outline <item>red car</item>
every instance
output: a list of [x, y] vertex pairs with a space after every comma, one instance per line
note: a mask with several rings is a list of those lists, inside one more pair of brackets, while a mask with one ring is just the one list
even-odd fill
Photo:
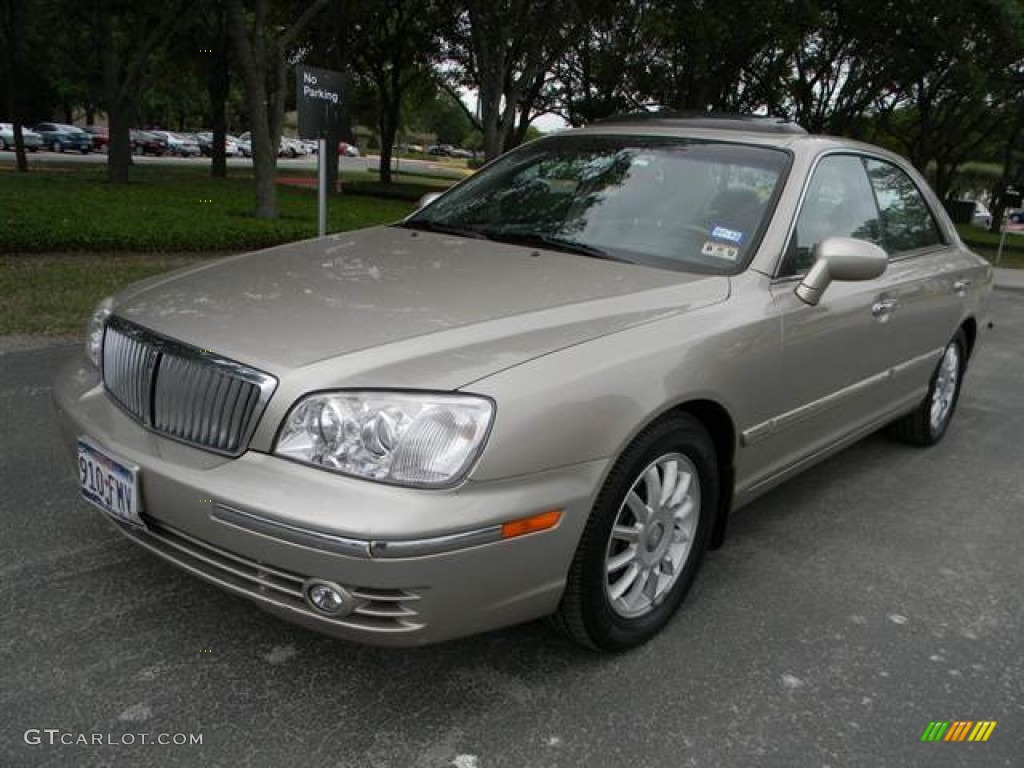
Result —
[[109, 141], [109, 135], [107, 127], [94, 126], [86, 126], [84, 130], [92, 136], [92, 147], [94, 151], [101, 152], [106, 152]]

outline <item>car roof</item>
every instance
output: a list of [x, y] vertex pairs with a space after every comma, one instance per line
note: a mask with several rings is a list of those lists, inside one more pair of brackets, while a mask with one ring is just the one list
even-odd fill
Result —
[[903, 162], [899, 156], [880, 147], [851, 139], [821, 134], [811, 134], [797, 124], [780, 118], [718, 113], [645, 113], [616, 116], [597, 121], [581, 128], [573, 128], [551, 136], [580, 135], [599, 135], [688, 138], [758, 145], [814, 154], [842, 149], [872, 154]]

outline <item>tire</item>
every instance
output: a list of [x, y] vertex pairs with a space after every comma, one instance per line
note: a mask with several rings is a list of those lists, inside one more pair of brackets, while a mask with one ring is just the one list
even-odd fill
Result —
[[[708, 545], [719, 494], [719, 471], [714, 445], [705, 427], [689, 414], [677, 413], [663, 418], [640, 433], [618, 459], [598, 495], [570, 567], [566, 588], [557, 612], [550, 620], [554, 627], [574, 641], [597, 651], [620, 652], [644, 643], [660, 631], [677, 611], [694, 579]], [[652, 511], [647, 496], [653, 497], [659, 487], [669, 503], [658, 503]], [[655, 486], [650, 481], [652, 468], [659, 482]]]
[[924, 446], [934, 445], [942, 439], [948, 429], [956, 408], [967, 363], [967, 343], [964, 331], [960, 328], [946, 347], [930, 381], [927, 395], [915, 410], [889, 425], [889, 434], [902, 441], [913, 445]]
[[6, 151], [7, 147], [6, 143], [4, 139], [0, 138], [0, 151]]
[[52, 148], [53, 152], [58, 153], [63, 153], [63, 146], [59, 141], [54, 141]]

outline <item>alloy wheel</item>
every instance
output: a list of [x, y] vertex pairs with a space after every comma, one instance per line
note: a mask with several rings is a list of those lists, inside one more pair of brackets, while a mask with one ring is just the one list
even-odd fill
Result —
[[605, 590], [612, 609], [620, 616], [631, 619], [643, 616], [654, 610], [671, 590], [683, 569], [691, 552], [700, 517], [701, 497], [699, 474], [693, 462], [682, 453], [667, 453], [654, 460], [634, 480], [620, 507], [610, 534], [605, 557]]
[[960, 368], [960, 353], [955, 341], [947, 346], [937, 372], [930, 407], [930, 426], [934, 433], [940, 431], [951, 413], [956, 394]]

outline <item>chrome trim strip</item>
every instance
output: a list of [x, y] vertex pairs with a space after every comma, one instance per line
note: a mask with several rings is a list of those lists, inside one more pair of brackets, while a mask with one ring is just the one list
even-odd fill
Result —
[[388, 559], [419, 557], [443, 553], [501, 540], [501, 526], [497, 525], [443, 536], [415, 540], [375, 540], [370, 542], [371, 556], [375, 558]]
[[[164, 539], [117, 522], [110, 518], [117, 529], [130, 540], [166, 561], [203, 580], [216, 585], [234, 594], [293, 613], [305, 618], [311, 618], [326, 624], [335, 625], [363, 633], [367, 636], [377, 635], [392, 636], [422, 630], [426, 625], [421, 622], [413, 622], [406, 618], [395, 617], [392, 624], [378, 624], [371, 626], [358, 622], [358, 616], [353, 620], [333, 619], [323, 614], [313, 612], [304, 601], [291, 602], [278, 599], [277, 595], [252, 589], [249, 585], [254, 583], [247, 579], [244, 586], [226, 577], [229, 573], [218, 568], [216, 571], [201, 568], [163, 548]], [[352, 613], [347, 619], [353, 619]], [[378, 617], [367, 617], [372, 620]]]
[[743, 446], [750, 446], [762, 441], [771, 435], [791, 427], [803, 420], [835, 406], [845, 399], [860, 393], [887, 379], [901, 374], [918, 365], [938, 358], [943, 353], [943, 348], [937, 348], [884, 371], [852, 384], [809, 403], [803, 405], [751, 427], [741, 433], [741, 438]]
[[270, 519], [218, 502], [210, 515], [212, 520], [256, 533], [278, 538], [288, 542], [346, 556], [367, 559], [391, 559], [421, 557], [444, 553], [501, 540], [501, 526], [497, 525], [430, 538], [402, 540], [363, 540], [331, 534]]
[[304, 546], [346, 556], [366, 559], [371, 556], [370, 542], [325, 533], [262, 517], [218, 502], [209, 516], [215, 521]]

